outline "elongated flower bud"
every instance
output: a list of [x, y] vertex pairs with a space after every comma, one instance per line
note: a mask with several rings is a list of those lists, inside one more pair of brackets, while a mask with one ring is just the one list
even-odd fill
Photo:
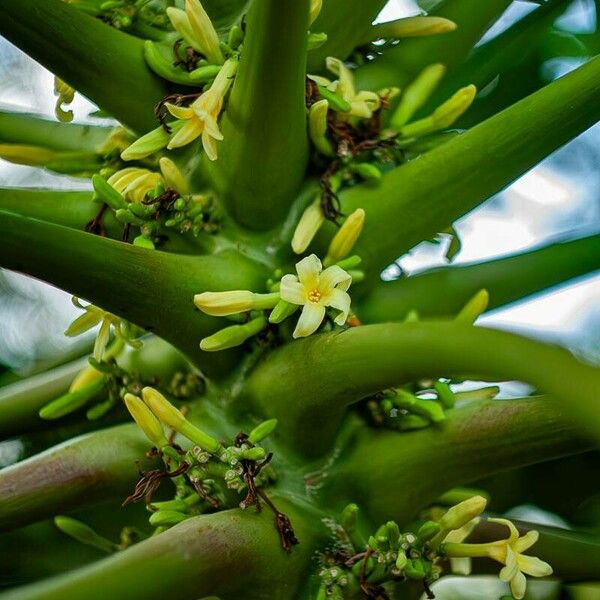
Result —
[[234, 325], [223, 329], [208, 337], [201, 340], [200, 344], [200, 348], [205, 351], [211, 352], [223, 350], [241, 345], [248, 339], [256, 335], [266, 327], [268, 321], [262, 316], [260, 316], [242, 325]]
[[276, 427], [278, 422], [277, 419], [271, 419], [261, 423], [256, 427], [252, 430], [248, 437], [249, 441], [254, 444], [258, 443], [267, 437], [273, 432]]
[[54, 521], [57, 528], [63, 532], [81, 543], [97, 548], [108, 553], [112, 553], [118, 549], [117, 545], [96, 533], [92, 528], [78, 520], [65, 516], [55, 516]]
[[444, 532], [459, 529], [478, 516], [485, 510], [487, 503], [486, 498], [476, 495], [450, 508], [442, 517], [439, 522], [441, 527]]
[[326, 136], [327, 130], [327, 115], [329, 107], [329, 103], [325, 98], [312, 104], [309, 110], [309, 135], [311, 140], [319, 152], [327, 156], [333, 156], [334, 154], [331, 144]]
[[425, 104], [440, 81], [446, 72], [446, 67], [442, 64], [438, 63], [427, 66], [406, 89], [403, 93], [397, 108], [390, 122], [391, 127], [394, 129], [400, 128], [410, 121], [414, 114]]
[[329, 247], [327, 256], [324, 261], [325, 266], [336, 263], [349, 255], [362, 231], [364, 225], [365, 215], [365, 211], [360, 208], [351, 213], [336, 234]]
[[455, 30], [457, 27], [456, 23], [446, 18], [433, 16], [414, 16], [400, 19], [391, 24], [386, 32], [391, 37], [405, 38], [408, 37], [416, 37], [441, 34]]
[[322, 6], [322, 0], [311, 0], [310, 4], [309, 13], [309, 28], [318, 16], [321, 10]]
[[214, 454], [222, 448], [219, 442], [190, 423], [181, 412], [176, 408], [161, 394], [153, 388], [149, 387], [145, 387], [142, 391], [143, 400], [158, 419], [168, 426], [184, 436], [205, 450]]
[[150, 524], [155, 527], [164, 526], [170, 526], [175, 525], [190, 517], [183, 513], [177, 511], [171, 510], [161, 510], [156, 512], [155, 512], [150, 516], [149, 521]]
[[9, 143], [5, 144], [0, 144], [0, 158], [16, 164], [36, 166], [43, 166], [55, 159], [58, 153], [56, 151], [41, 147], [32, 145], [16, 144]]
[[164, 432], [162, 425], [153, 413], [140, 398], [132, 394], [128, 393], [124, 396], [124, 401], [128, 410], [136, 423], [155, 447], [160, 448], [169, 444]]
[[199, 51], [205, 55], [208, 61], [213, 64], [221, 64], [225, 61], [220, 48], [219, 38], [216, 31], [208, 15], [199, 0], [186, 0], [185, 8], [191, 29], [193, 38], [197, 42]]
[[197, 307], [205, 313], [214, 316], [226, 316], [242, 312], [272, 308], [276, 305], [279, 300], [279, 294], [275, 293], [267, 294], [259, 294], [244, 290], [232, 290], [223, 292], [205, 292], [194, 296], [194, 302]]
[[471, 105], [477, 93], [477, 88], [473, 84], [460, 89], [448, 100], [441, 105], [434, 111], [433, 115], [438, 129], [445, 129], [453, 125], [460, 116], [462, 116]]
[[459, 323], [472, 324], [487, 310], [489, 303], [489, 292], [485, 289], [481, 289], [468, 301], [455, 318], [455, 321]]
[[162, 157], [159, 161], [160, 169], [166, 184], [170, 188], [176, 191], [181, 195], [185, 195], [189, 194], [189, 187], [185, 178], [175, 163], [170, 159], [166, 157]]
[[77, 391], [102, 378], [103, 374], [99, 371], [90, 365], [85, 366], [76, 376], [69, 388], [69, 392], [73, 392]]
[[314, 202], [309, 205], [304, 211], [294, 232], [291, 244], [293, 251], [297, 254], [302, 254], [308, 247], [316, 234], [322, 225], [325, 219], [319, 197]]
[[284, 300], [280, 300], [277, 304], [273, 309], [269, 315], [269, 323], [276, 324], [280, 323], [292, 315], [298, 310], [299, 306], [288, 302]]

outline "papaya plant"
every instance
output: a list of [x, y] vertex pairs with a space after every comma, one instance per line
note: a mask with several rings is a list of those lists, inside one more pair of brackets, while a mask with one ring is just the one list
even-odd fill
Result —
[[[572, 454], [574, 476], [547, 489], [548, 499], [586, 488], [592, 475], [582, 467], [600, 438], [600, 371], [558, 346], [475, 325], [480, 315], [600, 268], [600, 238], [597, 233], [483, 263], [451, 266], [461, 242], [453, 224], [600, 119], [600, 63], [597, 34], [575, 36], [555, 23], [572, 1], [546, 0], [494, 39], [478, 43], [513, 0], [442, 0], [423, 4], [423, 14], [373, 26], [385, 0], [0, 0], [0, 33], [55, 74], [56, 121], [24, 113], [0, 113], [0, 157], [84, 179], [91, 190], [0, 189], [1, 267], [41, 279], [72, 294], [80, 314], [64, 333], [97, 332], [91, 355], [14, 382], [2, 375], [0, 430], [4, 439], [20, 439], [27, 455], [0, 471], [0, 526], [2, 531], [2, 598], [18, 600], [118, 598], [122, 600], [435, 598], [437, 581], [452, 573], [492, 572], [505, 584], [503, 598], [523, 598], [536, 577], [568, 583], [599, 579], [600, 539], [593, 519], [570, 531], [510, 520], [496, 512], [480, 482]], [[381, 271], [421, 241], [448, 242], [447, 267], [383, 282]], [[116, 126], [74, 124], [69, 106], [77, 92], [87, 96]], [[577, 55], [583, 65], [553, 82], [542, 81], [539, 68], [544, 59]], [[501, 399], [500, 381], [526, 381], [532, 391], [525, 398]], [[464, 381], [486, 382], [465, 392]], [[516, 486], [512, 504], [526, 499]]]

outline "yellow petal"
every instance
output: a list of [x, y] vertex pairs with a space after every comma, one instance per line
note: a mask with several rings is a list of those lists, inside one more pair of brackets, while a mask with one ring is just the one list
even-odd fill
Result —
[[180, 131], [175, 134], [168, 144], [167, 148], [170, 149], [181, 147], [190, 143], [202, 134], [203, 124], [201, 121], [195, 119], [187, 121]]
[[203, 131], [202, 136], [202, 142], [203, 148], [209, 160], [213, 161], [217, 160], [218, 156], [218, 152], [217, 148], [216, 139], [205, 131]]
[[281, 299], [293, 304], [302, 305], [307, 302], [307, 293], [305, 288], [298, 280], [296, 276], [288, 274], [281, 279], [279, 292]]
[[501, 580], [506, 582], [510, 581], [514, 578], [518, 571], [517, 557], [513, 550], [508, 545], [506, 555], [506, 566], [501, 569], [499, 576]]
[[293, 338], [305, 337], [310, 335], [316, 331], [322, 322], [325, 315], [325, 307], [319, 304], [308, 302], [303, 308], [296, 327], [293, 333]]
[[194, 117], [194, 112], [192, 108], [179, 106], [171, 103], [165, 103], [165, 106], [171, 115], [178, 119], [186, 120]]
[[515, 526], [510, 520], [501, 518], [489, 518], [487, 521], [504, 525], [509, 529], [510, 534], [508, 540], [509, 543], [513, 543], [515, 541], [519, 538], [519, 532]]
[[517, 555], [517, 561], [519, 570], [529, 575], [536, 577], [545, 577], [553, 574], [552, 566], [536, 557], [523, 555]]
[[525, 596], [526, 586], [526, 579], [522, 572], [517, 572], [510, 582], [510, 586], [512, 594], [516, 600], [521, 600]]
[[351, 302], [350, 296], [346, 292], [339, 289], [334, 289], [331, 294], [327, 297], [326, 304], [342, 312], [334, 318], [335, 323], [341, 326], [345, 324], [349, 313]]
[[520, 538], [512, 545], [516, 552], [521, 553], [527, 550], [537, 542], [539, 538], [539, 534], [536, 530], [531, 530], [525, 535]]
[[319, 279], [319, 289], [323, 294], [327, 294], [337, 288], [345, 292], [350, 286], [352, 278], [346, 271], [337, 265], [333, 265], [322, 272]]

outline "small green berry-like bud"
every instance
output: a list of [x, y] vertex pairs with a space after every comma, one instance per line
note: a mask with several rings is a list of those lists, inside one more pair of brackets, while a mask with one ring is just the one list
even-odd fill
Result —
[[155, 249], [154, 243], [150, 237], [145, 235], [140, 235], [133, 239], [133, 245], [139, 247], [147, 249]]
[[151, 515], [149, 519], [149, 523], [153, 526], [157, 527], [162, 526], [168, 526], [175, 525], [179, 523], [188, 518], [188, 515], [177, 511], [171, 510], [163, 510], [155, 512]]
[[427, 574], [427, 570], [424, 563], [423, 559], [408, 559], [403, 569], [404, 575], [410, 579], [414, 579], [419, 580], [425, 578]]
[[142, 400], [133, 394], [127, 393], [124, 398], [124, 401], [128, 410], [136, 423], [153, 445], [159, 448], [168, 445], [168, 441], [164, 434], [163, 428], [160, 422], [154, 414]]
[[242, 325], [234, 325], [223, 329], [208, 337], [201, 340], [200, 347], [203, 351], [210, 352], [218, 351], [239, 346], [251, 337], [255, 336], [266, 327], [268, 321], [262, 316], [260, 316]]
[[348, 533], [352, 532], [355, 529], [358, 517], [359, 509], [358, 505], [351, 503], [346, 506], [342, 511], [340, 519], [340, 523], [343, 529]]
[[278, 422], [277, 419], [271, 419], [261, 423], [251, 431], [248, 438], [251, 443], [256, 444], [258, 443], [267, 437], [273, 432], [276, 427]]

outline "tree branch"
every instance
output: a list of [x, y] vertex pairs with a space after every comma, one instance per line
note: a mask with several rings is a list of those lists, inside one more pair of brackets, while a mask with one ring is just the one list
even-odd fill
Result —
[[329, 448], [348, 405], [384, 389], [426, 377], [449, 376], [503, 380], [516, 379], [525, 381], [565, 403], [571, 415], [596, 436], [600, 433], [600, 413], [597, 409], [600, 370], [579, 362], [566, 350], [505, 332], [447, 322], [424, 322], [420, 323], [369, 325], [349, 329], [340, 333], [321, 334], [297, 341], [272, 353], [257, 367], [248, 380], [247, 394], [263, 413], [280, 419], [279, 434], [307, 454], [316, 454]]
[[403, 320], [410, 310], [414, 309], [424, 318], [456, 315], [464, 305], [479, 289], [486, 288], [490, 294], [490, 310], [518, 301], [576, 277], [590, 273], [600, 268], [600, 254], [597, 250], [600, 244], [600, 234], [574, 240], [558, 242], [520, 254], [509, 256], [486, 262], [441, 267], [391, 282], [383, 282], [374, 287], [367, 297], [361, 302], [357, 310], [362, 322], [367, 323]]

